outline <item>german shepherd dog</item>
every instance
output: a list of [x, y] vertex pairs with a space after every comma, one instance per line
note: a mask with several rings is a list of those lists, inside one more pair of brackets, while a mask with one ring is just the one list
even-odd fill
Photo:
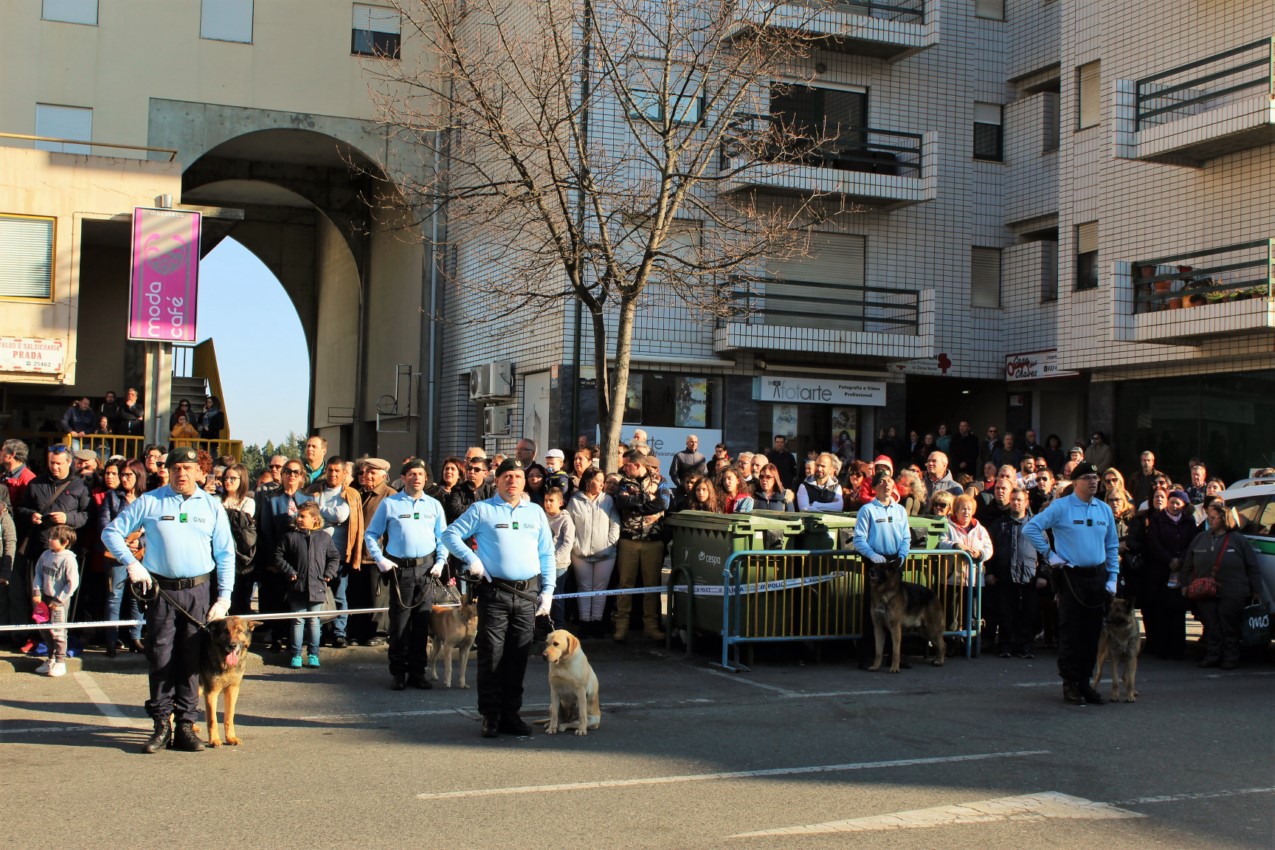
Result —
[[937, 649], [937, 658], [932, 662], [934, 666], [943, 666], [945, 659], [945, 644], [943, 636], [945, 618], [941, 599], [930, 589], [918, 584], [902, 581], [902, 561], [894, 557], [883, 564], [870, 564], [867, 574], [871, 595], [871, 616], [875, 640], [875, 660], [869, 671], [879, 670], [882, 663], [887, 629], [891, 637], [893, 649], [889, 673], [899, 673], [902, 658], [901, 641], [903, 628], [919, 626], [932, 645]]
[[261, 623], [244, 618], [231, 616], [208, 623], [199, 665], [199, 678], [205, 701], [205, 717], [208, 727], [208, 746], [217, 747], [221, 744], [217, 721], [217, 696], [224, 693], [224, 721], [226, 744], [239, 745], [241, 740], [236, 736], [234, 717], [253, 629]]
[[1132, 599], [1116, 597], [1112, 599], [1108, 607], [1103, 628], [1100, 634], [1097, 654], [1096, 671], [1092, 685], [1095, 689], [1101, 679], [1104, 665], [1110, 657], [1112, 671], [1111, 702], [1118, 702], [1121, 683], [1124, 691], [1124, 702], [1136, 702], [1136, 675], [1137, 661], [1141, 646], [1141, 637]]
[[452, 687], [452, 661], [454, 652], [458, 652], [459, 689], [468, 689], [466, 675], [470, 654], [475, 641], [477, 629], [477, 608], [476, 601], [463, 596], [452, 588], [448, 588], [447, 601], [460, 604], [457, 608], [432, 606], [430, 630], [431, 634], [428, 658], [428, 666], [430, 678], [437, 681], [437, 662], [442, 659], [444, 683], [447, 688]]

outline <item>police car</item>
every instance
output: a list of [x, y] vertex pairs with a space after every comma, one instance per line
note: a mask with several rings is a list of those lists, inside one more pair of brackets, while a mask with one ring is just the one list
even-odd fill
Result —
[[1264, 587], [1265, 600], [1270, 603], [1275, 600], [1275, 478], [1252, 478], [1236, 482], [1221, 494], [1226, 505], [1236, 510], [1239, 515], [1241, 529], [1252, 544], [1257, 554]]

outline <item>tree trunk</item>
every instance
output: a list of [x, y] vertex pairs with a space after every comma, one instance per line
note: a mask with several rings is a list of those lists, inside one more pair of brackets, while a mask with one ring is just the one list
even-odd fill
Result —
[[621, 301], [616, 333], [615, 374], [610, 389], [609, 409], [605, 418], [600, 416], [602, 427], [602, 462], [604, 470], [613, 471], [618, 468], [618, 448], [624, 416], [629, 379], [633, 329], [636, 310], [636, 298], [627, 298]]
[[599, 426], [599, 455], [596, 466], [605, 471], [613, 471], [614, 467], [609, 465], [606, 453], [601, 450], [605, 447], [607, 430], [605, 424], [609, 420], [610, 408], [610, 383], [607, 365], [607, 334], [603, 310], [590, 312], [593, 334], [593, 357], [595, 377], [595, 397], [597, 408], [597, 419]]

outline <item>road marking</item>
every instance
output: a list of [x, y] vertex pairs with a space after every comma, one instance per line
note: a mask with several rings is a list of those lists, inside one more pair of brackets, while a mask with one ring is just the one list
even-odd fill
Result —
[[1091, 820], [1140, 818], [1146, 815], [1119, 808], [1112, 804], [1097, 802], [1057, 792], [1040, 792], [1032, 794], [1000, 798], [835, 821], [794, 826], [732, 835], [732, 839], [788, 835], [807, 835], [823, 833], [881, 831], [1014, 821], [1056, 819], [1080, 819]]
[[1270, 787], [1261, 787], [1225, 790], [1220, 791], [1187, 793], [1173, 795], [1151, 796], [1116, 802], [1111, 805], [1125, 806], [1208, 799], [1254, 794], [1275, 793], [1275, 786]]
[[1061, 683], [1060, 679], [1047, 682], [1024, 682], [1014, 683], [1014, 687], [1022, 688], [1043, 687], [1056, 687]]
[[701, 668], [704, 673], [726, 679], [732, 681], [773, 692], [789, 697], [797, 695], [798, 692], [787, 688], [760, 682], [740, 676], [741, 675], [714, 669]]
[[42, 734], [59, 734], [71, 732], [90, 732], [101, 731], [101, 726], [85, 725], [75, 726], [53, 726], [0, 729], [0, 735], [20, 735], [24, 736]]
[[970, 754], [951, 756], [755, 770], [610, 780], [533, 786], [520, 786], [418, 794], [417, 799], [430, 800], [502, 796], [578, 790], [661, 785], [681, 783], [840, 772], [939, 764], [971, 762], [1049, 754], [1049, 750], [1029, 750]]
[[139, 725], [139, 721], [128, 718], [107, 696], [96, 683], [88, 672], [82, 670], [74, 672], [73, 676], [88, 697], [104, 716], [108, 725], [131, 728]]
[[797, 699], [822, 698], [848, 697], [857, 696], [901, 694], [905, 691], [894, 689], [867, 689], [863, 690], [820, 692], [795, 692], [785, 695], [786, 698]]

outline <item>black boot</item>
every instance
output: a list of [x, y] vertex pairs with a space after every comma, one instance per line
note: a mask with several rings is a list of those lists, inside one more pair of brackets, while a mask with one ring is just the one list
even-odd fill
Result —
[[500, 732], [514, 735], [520, 737], [531, 737], [533, 729], [526, 722], [522, 720], [518, 713], [502, 714], [499, 719], [498, 728]]
[[195, 732], [191, 721], [183, 720], [178, 722], [172, 741], [172, 749], [188, 752], [197, 752], [205, 750], [204, 744]]
[[1106, 702], [1103, 697], [1087, 682], [1080, 682], [1079, 689], [1081, 695], [1084, 699], [1086, 704], [1102, 705]]
[[481, 736], [485, 738], [496, 738], [499, 734], [499, 716], [491, 713], [483, 716]]
[[172, 729], [169, 719], [154, 719], [154, 732], [145, 742], [142, 749], [142, 753], [153, 754], [164, 748], [169, 744], [172, 733]]
[[1078, 683], [1070, 681], [1064, 681], [1063, 686], [1063, 698], [1068, 703], [1078, 705], [1083, 705], [1085, 700], [1082, 694]]

